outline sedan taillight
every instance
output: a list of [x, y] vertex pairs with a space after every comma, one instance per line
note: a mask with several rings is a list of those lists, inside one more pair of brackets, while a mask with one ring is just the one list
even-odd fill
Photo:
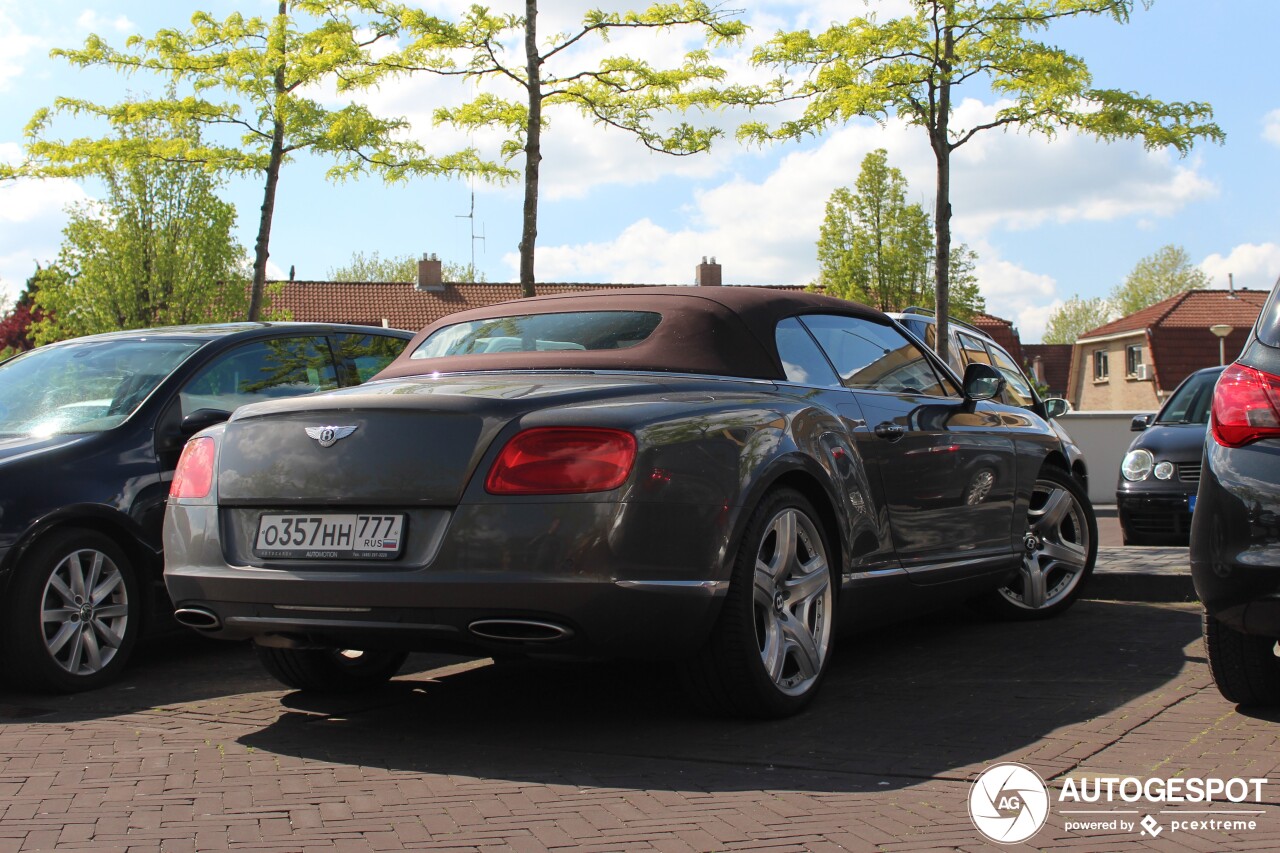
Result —
[[488, 493], [500, 495], [573, 494], [613, 490], [621, 485], [629, 474], [636, 456], [636, 440], [631, 433], [614, 429], [545, 427], [525, 430], [508, 441], [493, 464], [485, 483]]
[[184, 446], [171, 484], [170, 497], [177, 498], [203, 498], [208, 496], [212, 484], [216, 451], [214, 439], [207, 437], [199, 437], [191, 440]]
[[1212, 407], [1211, 426], [1212, 435], [1219, 444], [1229, 447], [1240, 447], [1262, 439], [1280, 437], [1280, 377], [1238, 364], [1232, 364], [1225, 369], [1215, 387]]

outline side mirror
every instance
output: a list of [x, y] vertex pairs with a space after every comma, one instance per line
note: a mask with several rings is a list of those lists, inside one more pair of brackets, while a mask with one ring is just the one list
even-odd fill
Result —
[[1153, 420], [1153, 414], [1135, 416], [1132, 420], [1130, 430], [1136, 432], [1140, 432], [1146, 430]]
[[1055, 419], [1070, 412], [1072, 408], [1066, 399], [1058, 397], [1044, 399], [1044, 405], [1046, 414], [1049, 419]]
[[989, 400], [998, 396], [1004, 388], [1006, 380], [996, 369], [989, 365], [976, 362], [969, 364], [965, 370], [963, 381], [963, 390], [965, 398], [969, 401]]
[[203, 408], [195, 411], [183, 418], [180, 427], [180, 434], [186, 439], [204, 429], [226, 421], [231, 415], [230, 411], [208, 408]]

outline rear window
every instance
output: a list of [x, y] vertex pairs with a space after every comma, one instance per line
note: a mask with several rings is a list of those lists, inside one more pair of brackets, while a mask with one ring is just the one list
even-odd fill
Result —
[[661, 320], [661, 314], [653, 312], [615, 311], [596, 311], [510, 316], [460, 323], [438, 329], [420, 344], [411, 355], [411, 359], [424, 359], [448, 356], [560, 350], [617, 350], [635, 346], [650, 336]]
[[1256, 323], [1256, 336], [1264, 344], [1271, 347], [1280, 347], [1280, 282], [1276, 283]]

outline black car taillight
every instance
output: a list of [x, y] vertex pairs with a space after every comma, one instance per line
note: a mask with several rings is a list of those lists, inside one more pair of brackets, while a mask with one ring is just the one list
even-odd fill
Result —
[[1211, 431], [1215, 441], [1226, 447], [1240, 447], [1266, 438], [1280, 438], [1280, 377], [1240, 364], [1232, 364], [1225, 369], [1215, 386], [1211, 417]]

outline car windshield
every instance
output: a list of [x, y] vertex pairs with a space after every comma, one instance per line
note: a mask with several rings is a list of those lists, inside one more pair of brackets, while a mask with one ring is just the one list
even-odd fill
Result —
[[1208, 424], [1214, 386], [1220, 374], [1219, 370], [1206, 373], [1194, 374], [1183, 383], [1160, 411], [1154, 423], [1161, 424]]
[[503, 317], [455, 324], [438, 329], [417, 347], [410, 358], [422, 359], [446, 356], [558, 350], [608, 350], [629, 348], [641, 342], [653, 332], [662, 317], [659, 313], [630, 311], [589, 311]]
[[59, 434], [107, 431], [124, 421], [169, 373], [202, 345], [197, 341], [151, 340], [98, 340], [42, 347], [0, 364], [0, 437], [46, 437]]

